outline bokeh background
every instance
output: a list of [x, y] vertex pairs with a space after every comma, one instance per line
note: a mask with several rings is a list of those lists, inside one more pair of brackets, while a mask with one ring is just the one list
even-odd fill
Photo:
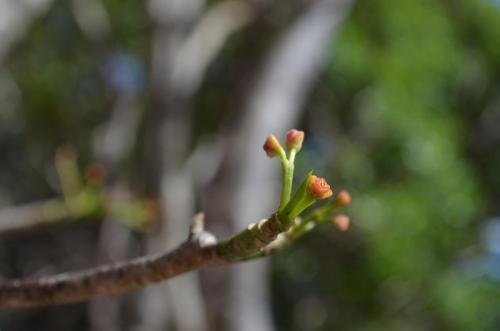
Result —
[[443, 331], [500, 330], [500, 2], [495, 0], [144, 0], [0, 0], [0, 275], [4, 278], [51, 274], [96, 266], [170, 248], [185, 239], [191, 215], [201, 210], [207, 214], [208, 228], [221, 238], [271, 213], [279, 200], [279, 167], [276, 161], [267, 159], [260, 147], [269, 132], [281, 138], [291, 126], [306, 131], [306, 141], [296, 169], [299, 176], [312, 168], [337, 188], [348, 188], [355, 202], [346, 211], [353, 223], [347, 234], [325, 224], [273, 258], [226, 268], [206, 270], [123, 295], [60, 307], [0, 312], [0, 330], [178, 330], [244, 330], [259, 331], [284, 330]]

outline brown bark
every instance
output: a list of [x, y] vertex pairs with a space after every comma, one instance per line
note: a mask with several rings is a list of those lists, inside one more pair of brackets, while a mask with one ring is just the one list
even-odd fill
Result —
[[193, 242], [186, 242], [171, 252], [164, 254], [144, 256], [130, 261], [83, 271], [38, 278], [28, 278], [17, 280], [5, 281], [0, 284], [0, 308], [20, 308], [61, 304], [85, 300], [98, 296], [114, 294], [143, 287], [149, 284], [159, 282], [196, 269], [205, 266], [221, 265], [225, 262], [217, 257], [213, 245], [202, 247]]
[[280, 220], [274, 215], [268, 219], [259, 222], [259, 226], [251, 226], [232, 237], [224, 241], [217, 242], [212, 234], [204, 230], [203, 219], [203, 214], [197, 214], [194, 218], [188, 239], [172, 251], [165, 253], [141, 257], [128, 261], [86, 270], [43, 277], [19, 279], [0, 281], [0, 308], [23, 308], [63, 304], [91, 299], [99, 296], [115, 294], [129, 290], [140, 288], [155, 283], [204, 267], [220, 266], [257, 257], [263, 248], [259, 238], [265, 237], [268, 242], [272, 241], [282, 232], [288, 230], [283, 224], [277, 227], [275, 223]]

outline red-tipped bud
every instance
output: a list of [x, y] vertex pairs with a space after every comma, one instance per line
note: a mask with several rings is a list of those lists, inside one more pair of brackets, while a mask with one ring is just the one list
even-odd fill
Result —
[[348, 216], [341, 214], [339, 215], [335, 215], [332, 219], [331, 221], [339, 230], [344, 232], [348, 230], [350, 224], [350, 220]]
[[263, 146], [263, 148], [267, 155], [271, 158], [277, 155], [278, 155], [279, 151], [282, 147], [277, 139], [274, 135], [269, 135], [266, 140]]
[[318, 177], [314, 175], [313, 174], [310, 178], [307, 189], [308, 193], [316, 200], [325, 199], [331, 197], [333, 193], [329, 185], [324, 178]]
[[288, 151], [294, 149], [298, 152], [301, 149], [304, 138], [304, 133], [305, 132], [294, 129], [292, 129], [287, 132], [286, 137], [286, 146]]
[[334, 202], [337, 207], [343, 207], [347, 206], [351, 203], [352, 199], [348, 191], [344, 189], [341, 189], [336, 195], [335, 200]]

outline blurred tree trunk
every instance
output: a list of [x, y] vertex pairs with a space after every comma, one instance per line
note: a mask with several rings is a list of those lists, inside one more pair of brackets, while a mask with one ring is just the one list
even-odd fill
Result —
[[[200, 0], [178, 1], [163, 1], [151, 0], [148, 4], [151, 17], [154, 23], [152, 61], [152, 105], [149, 122], [146, 128], [147, 136], [145, 149], [147, 153], [146, 177], [147, 191], [160, 199], [162, 208], [159, 232], [147, 239], [148, 251], [152, 252], [172, 248], [185, 234], [187, 221], [190, 220], [195, 211], [195, 200], [192, 180], [184, 165], [188, 156], [191, 133], [188, 99], [179, 94], [179, 89], [172, 77], [175, 67], [176, 59], [192, 24], [203, 8], [204, 2]], [[192, 273], [180, 277], [166, 284], [160, 284], [157, 288], [144, 291], [139, 307], [141, 323], [137, 326], [137, 330], [164, 330], [167, 325], [175, 325], [176, 330], [183, 331], [205, 330], [206, 325], [204, 307], [197, 274]], [[184, 318], [186, 310], [190, 312], [189, 319]]]

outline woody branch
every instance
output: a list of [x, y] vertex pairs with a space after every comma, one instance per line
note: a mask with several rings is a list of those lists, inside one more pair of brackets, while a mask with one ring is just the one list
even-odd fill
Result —
[[[326, 220], [333, 209], [350, 204], [350, 197], [346, 191], [340, 191], [332, 202], [300, 220], [299, 216], [302, 212], [317, 201], [332, 196], [332, 191], [324, 179], [309, 173], [292, 196], [291, 191], [291, 183], [293, 176], [293, 164], [296, 153], [300, 151], [304, 135], [302, 131], [290, 130], [287, 136], [286, 152], [273, 135], [269, 136], [263, 148], [270, 157], [278, 156], [283, 170], [282, 192], [278, 211], [268, 218], [249, 226], [235, 235], [218, 242], [215, 237], [204, 229], [204, 214], [195, 214], [187, 239], [173, 250], [164, 253], [144, 256], [128, 261], [75, 272], [64, 273], [51, 276], [0, 281], [0, 308], [22, 308], [62, 304], [86, 300], [100, 296], [109, 295], [143, 287], [155, 283], [204, 267], [221, 266], [268, 255], [284, 247], [313, 228], [315, 223]], [[346, 216], [337, 215], [330, 221], [343, 230], [347, 229], [348, 221]], [[340, 225], [339, 216], [342, 220]]]

